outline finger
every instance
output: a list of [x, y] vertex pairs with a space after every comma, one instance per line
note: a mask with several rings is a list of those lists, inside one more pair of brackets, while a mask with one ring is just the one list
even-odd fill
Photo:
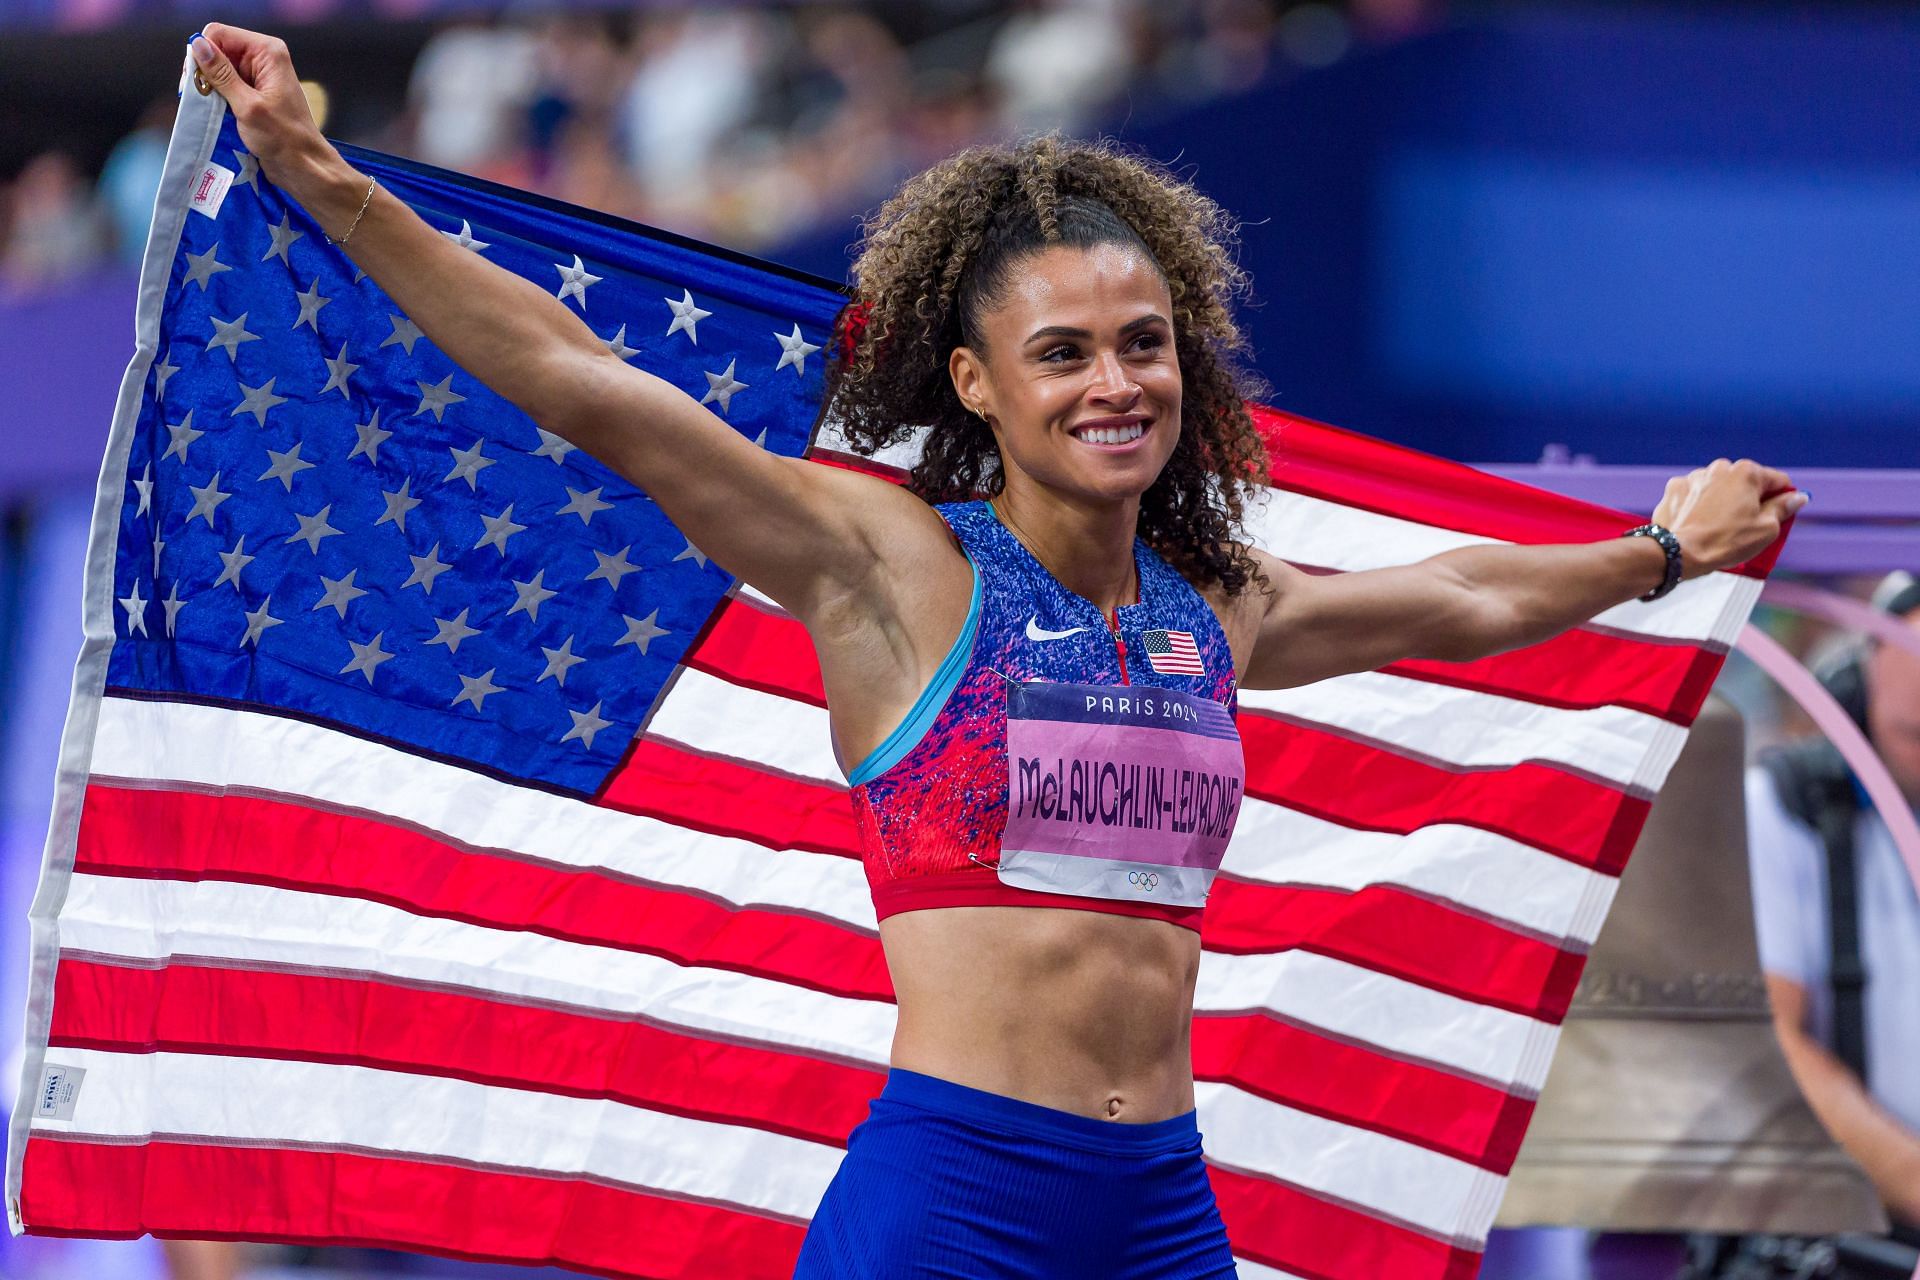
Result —
[[1792, 488], [1792, 482], [1787, 472], [1779, 469], [1756, 464], [1755, 475], [1762, 493], [1772, 495]]
[[1797, 490], [1788, 490], [1765, 500], [1762, 504], [1763, 510], [1783, 521], [1792, 518], [1802, 510], [1811, 499], [1805, 491]]
[[202, 32], [189, 39], [188, 47], [201, 77], [212, 89], [220, 94], [237, 114], [252, 106], [259, 96], [255, 89], [242, 78], [229, 58], [212, 39]]

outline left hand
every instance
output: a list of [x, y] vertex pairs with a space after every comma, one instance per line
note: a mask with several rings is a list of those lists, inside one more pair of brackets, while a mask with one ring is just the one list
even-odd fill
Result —
[[1650, 520], [1671, 530], [1682, 548], [1683, 578], [1691, 578], [1742, 563], [1766, 548], [1779, 536], [1782, 526], [1805, 506], [1809, 495], [1793, 489], [1786, 472], [1745, 459], [1735, 461], [1721, 457], [1708, 466], [1671, 479]]

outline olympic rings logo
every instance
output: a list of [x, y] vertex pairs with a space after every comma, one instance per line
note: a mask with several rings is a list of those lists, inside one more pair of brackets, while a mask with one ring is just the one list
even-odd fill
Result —
[[1130, 871], [1128, 875], [1128, 883], [1143, 888], [1150, 893], [1158, 886], [1158, 873], [1135, 871]]

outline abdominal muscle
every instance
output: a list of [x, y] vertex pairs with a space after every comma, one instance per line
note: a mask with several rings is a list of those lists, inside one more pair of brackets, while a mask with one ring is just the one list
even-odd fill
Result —
[[880, 935], [900, 1008], [890, 1065], [1065, 1111], [1119, 1122], [1148, 1123], [1193, 1110], [1190, 1029], [1200, 949], [1198, 933], [1162, 920], [1052, 907], [965, 906], [921, 909], [895, 914], [880, 922]]

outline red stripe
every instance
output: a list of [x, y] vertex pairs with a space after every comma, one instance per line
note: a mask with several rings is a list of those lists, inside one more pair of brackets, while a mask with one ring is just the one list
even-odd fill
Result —
[[1247, 761], [1247, 794], [1353, 828], [1404, 834], [1435, 823], [1455, 823], [1490, 830], [1593, 869], [1617, 875], [1632, 849], [1651, 803], [1550, 766], [1528, 762], [1497, 769], [1454, 771], [1333, 734], [1244, 711], [1237, 719]]
[[745, 1211], [567, 1179], [459, 1167], [397, 1157], [156, 1142], [131, 1146], [36, 1135], [26, 1144], [22, 1214], [31, 1234], [129, 1238], [148, 1232], [162, 1236], [404, 1248], [471, 1260], [558, 1265], [606, 1275], [648, 1277], [652, 1280], [786, 1280], [792, 1273], [805, 1228]]
[[822, 1059], [786, 1049], [716, 1039], [635, 1019], [517, 1003], [379, 979], [174, 962], [162, 968], [128, 967], [65, 955], [56, 966], [52, 1045], [128, 1052], [215, 1053], [369, 1066], [586, 1098], [604, 1098], [675, 1115], [741, 1125], [840, 1147], [884, 1082], [884, 1070]]
[[[1616, 535], [1646, 519], [1476, 470], [1457, 462], [1249, 402], [1255, 424], [1269, 444], [1272, 483], [1277, 487], [1435, 527], [1522, 544], [1596, 541]], [[1776, 560], [1784, 538], [1777, 538], [1765, 552], [1730, 571], [1761, 578]]]
[[661, 956], [676, 963], [726, 969], [860, 999], [893, 1000], [893, 990], [877, 935], [791, 912], [731, 907], [703, 895], [458, 847], [423, 833], [381, 821], [255, 797], [123, 788], [95, 783], [86, 788], [74, 870], [131, 877], [240, 882], [364, 899], [429, 916]]
[[[121, 966], [102, 959], [63, 955], [56, 969], [52, 1045], [124, 1052], [199, 1052], [361, 1065], [588, 1098], [593, 1097], [840, 1146], [884, 1081], [879, 1068], [823, 1060], [790, 1049], [715, 1038], [630, 1018], [518, 1003], [394, 981], [177, 961], [160, 968]], [[1205, 1014], [1192, 1020], [1195, 1078], [1223, 1082], [1296, 1109], [1392, 1136], [1504, 1174], [1519, 1144], [1531, 1104], [1485, 1084], [1331, 1039], [1257, 1013]]]
[[[1555, 707], [1585, 709], [1612, 705], [1631, 708], [1689, 726], [1697, 715], [1724, 659], [1721, 654], [1691, 645], [1665, 644], [1576, 629], [1544, 642], [1472, 662], [1459, 663], [1411, 660], [1382, 668], [1389, 673]], [[825, 699], [817, 658], [809, 635], [797, 619], [736, 599], [720, 611], [704, 639], [688, 654], [688, 665], [738, 685], [824, 707]]]
[[1359, 1277], [1399, 1280], [1473, 1280], [1481, 1255], [1285, 1185], [1208, 1162], [1208, 1172], [1235, 1254], [1313, 1280], [1354, 1280]]
[[708, 756], [678, 745], [642, 736], [636, 740], [625, 763], [608, 779], [598, 803], [713, 834], [736, 836], [777, 849], [795, 849], [859, 857], [859, 847], [851, 803], [844, 787], [747, 768], [724, 758]]
[[1299, 1110], [1392, 1136], [1505, 1175], [1510, 1170], [1534, 1107], [1530, 1100], [1434, 1067], [1392, 1058], [1365, 1047], [1335, 1040], [1264, 1015], [1204, 1013], [1193, 1020], [1191, 1041], [1195, 1079], [1233, 1084], [1251, 1093]]
[[1326, 954], [1477, 1002], [1556, 1022], [1566, 1015], [1585, 957], [1392, 886], [1373, 885], [1355, 891], [1268, 885], [1221, 876], [1216, 881], [1201, 928], [1206, 949], [1230, 954], [1261, 954], [1296, 949]]

